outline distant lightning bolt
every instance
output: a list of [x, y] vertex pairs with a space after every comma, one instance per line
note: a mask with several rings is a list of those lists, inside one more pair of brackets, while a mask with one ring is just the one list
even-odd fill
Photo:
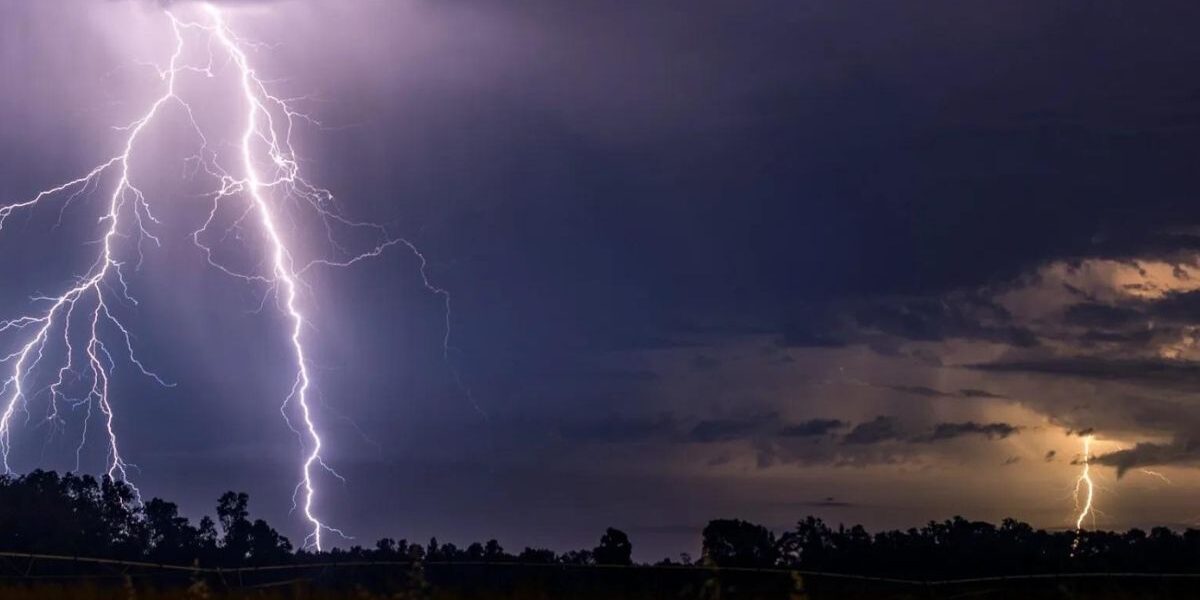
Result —
[[[1075, 517], [1075, 528], [1076, 536], [1072, 546], [1073, 555], [1079, 544], [1084, 522], [1090, 520], [1094, 526], [1097, 513], [1102, 514], [1094, 505], [1094, 498], [1097, 485], [1092, 478], [1091, 469], [1091, 448], [1094, 441], [1094, 435], [1083, 435], [1082, 440], [1082, 453], [1080, 461], [1081, 469], [1076, 479], [1073, 494], [1076, 512]], [[1172, 481], [1163, 473], [1142, 467], [1139, 472], [1158, 479], [1168, 485], [1172, 485]]]
[[1160, 480], [1164, 483], [1168, 485], [1173, 485], [1173, 481], [1164, 474], [1160, 472], [1149, 469], [1143, 468], [1138, 470], [1144, 474], [1149, 476], [1154, 477]]
[[[309, 399], [312, 383], [304, 337], [307, 320], [300, 299], [304, 273], [315, 265], [345, 267], [381, 254], [393, 245], [404, 244], [419, 260], [423, 286], [444, 302], [446, 329], [442, 344], [447, 359], [450, 353], [450, 294], [429, 279], [426, 257], [409, 241], [391, 237], [381, 226], [345, 219], [334, 209], [333, 194], [304, 180], [290, 139], [296, 119], [312, 120], [291, 107], [287, 99], [271, 94], [253, 66], [245, 49], [253, 46], [236, 36], [217, 7], [205, 4], [206, 22], [188, 21], [166, 11], [175, 43], [168, 65], [158, 71], [164, 90], [140, 118], [124, 128], [122, 151], [80, 177], [38, 193], [30, 199], [0, 206], [0, 231], [8, 217], [68, 194], [59, 217], [71, 201], [101, 186], [104, 179], [115, 176], [106, 211], [99, 221], [105, 227], [99, 252], [92, 265], [59, 295], [33, 298], [44, 309], [0, 322], [0, 334], [24, 336], [11, 353], [0, 357], [0, 365], [9, 369], [0, 386], [0, 460], [6, 473], [10, 471], [11, 435], [16, 412], [27, 412], [30, 376], [45, 358], [48, 344], [62, 344], [63, 360], [52, 383], [45, 390], [49, 398], [46, 420], [53, 425], [62, 421], [60, 402], [87, 408], [75, 465], [85, 447], [93, 406], [100, 412], [107, 437], [107, 476], [128, 482], [127, 464], [120, 453], [110, 390], [116, 360], [109, 347], [121, 347], [120, 357], [163, 386], [171, 385], [145, 366], [134, 352], [133, 334], [109, 309], [113, 301], [137, 306], [127, 286], [125, 267], [132, 262], [134, 270], [141, 264], [143, 242], [160, 243], [147, 224], [158, 224], [145, 195], [132, 179], [130, 167], [140, 136], [169, 104], [182, 110], [202, 147], [188, 162], [218, 183], [210, 213], [191, 238], [211, 266], [247, 282], [268, 285], [289, 323], [287, 332], [294, 368], [293, 381], [280, 409], [288, 426], [300, 436], [304, 451], [299, 482], [293, 496], [311, 528], [304, 545], [321, 550], [323, 532], [342, 533], [317, 517], [315, 472], [321, 468], [340, 478], [322, 459], [324, 443]], [[197, 122], [192, 105], [176, 94], [176, 80], [186, 72], [212, 78], [224, 66], [233, 68], [241, 110], [236, 171], [223, 167]], [[224, 205], [240, 200], [247, 202], [221, 239], [253, 220], [264, 241], [269, 267], [262, 273], [246, 273], [218, 261], [208, 240]], [[279, 212], [296, 201], [316, 212], [325, 229], [327, 242], [338, 255], [298, 264], [279, 225]], [[373, 231], [379, 241], [373, 249], [357, 254], [348, 251], [334, 239], [336, 228]], [[207, 62], [192, 65], [184, 59], [188, 37], [203, 36]], [[72, 375], [91, 384], [82, 399], [69, 400], [64, 389]], [[136, 236], [136, 260], [119, 251], [116, 241]], [[301, 416], [299, 425], [288, 417], [289, 406]], [[77, 341], [83, 316], [83, 343]]]
[[[1087, 435], [1082, 438], [1083, 446], [1082, 453], [1082, 468], [1075, 485], [1074, 496], [1078, 512], [1075, 524], [1076, 537], [1071, 549], [1073, 554], [1079, 543], [1079, 535], [1082, 531], [1084, 522], [1089, 516], [1094, 520], [1094, 510], [1093, 505], [1095, 486], [1090, 473], [1090, 450], [1093, 436]], [[1080, 495], [1084, 496], [1081, 503]]]

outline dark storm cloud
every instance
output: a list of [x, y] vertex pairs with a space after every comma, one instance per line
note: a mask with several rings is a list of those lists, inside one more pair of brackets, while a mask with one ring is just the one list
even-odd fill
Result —
[[[894, 293], [932, 294], [1002, 280], [1054, 258], [1096, 255], [1130, 256], [1156, 244], [1178, 247], [1127, 233], [1128, 198], [1146, 195], [1128, 180], [1186, 182], [1185, 161], [1164, 150], [1162, 160], [1144, 160], [1145, 141], [1113, 132], [1139, 132], [1177, 145], [1188, 140], [1161, 130], [1161, 115], [1123, 110], [1127, 103], [1177, 112], [1187, 104], [1156, 101], [1177, 83], [1159, 73], [1121, 68], [1127, 98], [1108, 94], [1112, 74], [1101, 76], [1088, 51], [1069, 35], [1042, 40], [1034, 23], [1073, 22], [1072, 30], [1095, 31], [1105, 49], [1135, 62], [1158, 48], [1196, 47], [1181, 31], [1133, 46], [1126, 28], [1098, 10], [1067, 15], [1042, 7], [990, 16], [986, 28], [970, 10], [941, 5], [933, 12], [960, 25], [970, 48], [936, 34], [933, 18], [900, 29], [879, 21], [877, 11], [829, 4], [802, 7], [773, 2], [779, 23], [750, 21], [701, 44], [678, 19], [647, 16], [671, 12], [655, 3], [644, 7], [643, 24], [596, 32], [595, 40], [550, 39], [566, 47], [566, 56], [596, 69], [547, 69], [547, 74], [571, 74], [505, 92], [536, 103], [541, 88], [584, 105], [571, 113], [593, 124], [621, 123], [625, 106], [654, 107], [664, 119], [646, 121], [634, 143], [618, 135], [568, 151], [585, 157], [560, 179], [539, 174], [510, 193], [521, 198], [539, 197], [544, 189], [579, 191], [592, 203], [546, 209], [529, 201], [517, 203], [539, 222], [517, 253], [528, 270], [551, 280], [571, 277], [560, 270], [604, 274], [603, 296], [570, 298], [592, 322], [605, 321], [585, 333], [598, 337], [615, 322], [633, 339], [681, 326], [670, 315], [683, 314], [705, 328], [729, 326], [775, 331], [784, 346], [837, 348], [853, 341], [854, 332], [828, 322], [823, 308], [847, 293], [886, 305], [861, 311], [861, 325], [911, 340], [982, 339], [1028, 347], [1038, 342], [1029, 330], [994, 317], [986, 321], [941, 308], [938, 300], [897, 313]], [[688, 71], [671, 87], [654, 85], [676, 57], [694, 55], [731, 77]], [[575, 16], [561, 10], [529, 11], [529, 17], [550, 31], [569, 31]], [[1136, 214], [1137, 226], [1166, 222], [1176, 203], [1156, 199]], [[688, 24], [729, 23], [713, 4], [690, 6]], [[575, 9], [600, 24], [627, 22], [599, 3], [585, 2]], [[621, 61], [599, 46], [600, 38], [661, 61]], [[565, 261], [557, 239], [544, 230], [584, 239]], [[547, 160], [534, 151], [544, 138], [536, 137], [527, 146], [506, 146], [537, 164]], [[717, 136], [708, 144], [672, 124], [690, 123]], [[601, 168], [627, 175], [620, 183], [597, 184], [592, 177]], [[866, 44], [851, 50], [840, 45], [845, 26]], [[997, 79], [982, 78], [976, 61], [1002, 68]], [[807, 56], [791, 69], [776, 63], [779, 56]], [[942, 92], [936, 101], [923, 91], [925, 77]], [[726, 201], [733, 189], [744, 199], [736, 208]], [[766, 74], [739, 67], [773, 64]], [[1045, 55], [1060, 56], [1060, 64], [1037, 63]], [[622, 197], [621, 209], [598, 198]], [[928, 63], [951, 64], [931, 75]], [[1096, 204], [1079, 211], [1083, 196]], [[533, 121], [531, 126], [573, 125]]]
[[1079, 356], [1075, 357], [1058, 357], [1039, 360], [1000, 362], [969, 365], [971, 369], [990, 372], [1038, 373], [1048, 375], [1057, 375], [1102, 380], [1127, 380], [1149, 385], [1172, 387], [1191, 385], [1200, 380], [1200, 365], [1186, 362], [1161, 359], [1108, 359], [1099, 357]]
[[1173, 292], [1169, 293], [1159, 300], [1146, 303], [1143, 309], [1150, 318], [1172, 320], [1187, 323], [1195, 322], [1200, 312], [1200, 291], [1188, 291], [1186, 292]]
[[966, 398], [1002, 399], [1006, 399], [1006, 396], [981, 389], [969, 388], [959, 389], [960, 395]]
[[820, 331], [816, 326], [786, 326], [783, 330], [777, 341], [780, 346], [792, 348], [837, 348], [846, 346], [849, 341], [832, 332]]
[[709, 443], [749, 440], [763, 444], [769, 443], [772, 438], [792, 439], [815, 438], [829, 435], [848, 426], [847, 422], [837, 419], [817, 418], [790, 424], [782, 421], [777, 413], [771, 413], [741, 418], [707, 419], [697, 422], [690, 430], [685, 439], [690, 442]]
[[772, 413], [746, 417], [701, 419], [689, 426], [677, 416], [665, 413], [656, 416], [644, 417], [613, 415], [593, 420], [584, 420], [560, 424], [558, 428], [559, 435], [565, 440], [582, 443], [633, 444], [648, 442], [710, 444], [747, 441], [764, 443], [775, 437], [796, 439], [826, 436], [848, 427], [849, 423], [836, 419], [813, 419], [790, 424], [781, 421], [779, 415]]
[[[880, 415], [871, 420], [857, 424], [841, 438], [841, 445], [846, 446], [869, 446], [890, 441], [905, 441], [922, 444], [946, 441], [966, 436], [981, 436], [991, 440], [1003, 439], [1020, 432], [1021, 427], [1001, 422], [979, 423], [973, 421], [938, 423], [934, 425], [928, 433], [907, 438], [898, 426], [898, 420], [893, 416]], [[831, 431], [845, 427], [843, 422], [830, 420], [819, 422], [819, 426], [805, 425], [806, 435], [825, 435]], [[840, 460], [847, 457], [828, 455], [832, 459]]]
[[[1159, 346], [1177, 341], [1184, 335], [1186, 327], [1195, 320], [1200, 308], [1200, 296], [1193, 292], [1168, 292], [1163, 297], [1154, 299], [1128, 299], [1115, 303], [1104, 303], [1093, 300], [1069, 306], [1063, 313], [1062, 324], [1085, 329], [1081, 334], [1059, 334], [1059, 340], [1077, 344], [1082, 350], [1097, 347], [1119, 348], [1124, 355], [1131, 356], [1153, 351]], [[1189, 276], [1176, 265], [1175, 276], [1185, 282]], [[1153, 286], [1146, 290], [1138, 291], [1158, 293], [1162, 291]], [[1138, 286], [1143, 284], [1126, 284]]]
[[978, 297], [968, 297], [952, 300], [939, 298], [917, 299], [892, 303], [879, 303], [859, 309], [855, 314], [858, 326], [913, 341], [943, 341], [957, 338], [990, 341], [1026, 348], [1038, 345], [1038, 338], [1031, 330], [1011, 324], [1008, 312], [1000, 306]]
[[1094, 457], [1091, 462], [1116, 467], [1118, 476], [1123, 476], [1129, 469], [1153, 466], [1183, 464], [1194, 464], [1200, 461], [1200, 442], [1190, 441], [1178, 441], [1166, 444], [1144, 442], [1136, 444], [1133, 448], [1125, 449]]
[[1081, 343], [1086, 346], [1092, 343], [1119, 344], [1132, 349], [1146, 347], [1162, 333], [1162, 329], [1157, 331], [1146, 328], [1142, 328], [1135, 331], [1121, 332], [1092, 330], [1088, 331], [1078, 338]]
[[981, 389], [973, 388], [966, 388], [958, 390], [954, 392], [945, 391], [925, 386], [881, 385], [881, 388], [912, 395], [930, 398], [963, 398], [986, 399], [1005, 399], [1005, 396]]
[[[1002, 422], [979, 423], [972, 421], [939, 423], [932, 425], [924, 434], [914, 435], [901, 427], [899, 418], [881, 414], [873, 419], [859, 423], [840, 437], [830, 437], [850, 424], [834, 419], [817, 419], [780, 429], [774, 437], [761, 434], [761, 429], [755, 428], [756, 434], [743, 436], [751, 443], [757, 467], [764, 468], [779, 464], [854, 466], [919, 462], [943, 451], [934, 444], [971, 436], [995, 440], [1005, 439], [1020, 432], [1022, 427]], [[751, 428], [746, 422], [728, 422], [728, 429], [743, 434]], [[725, 442], [734, 439], [732, 436], [719, 438]], [[727, 462], [730, 458], [727, 454], [721, 462]], [[830, 439], [837, 443], [825, 443]]]
[[964, 436], [975, 435], [983, 436], [990, 440], [1006, 438], [1019, 432], [1020, 428], [1011, 424], [996, 422], [983, 424], [971, 421], [956, 423], [942, 423], [936, 424], [930, 433], [914, 439], [919, 442], [935, 442], [949, 440]]
[[1057, 450], [1048, 450], [1043, 457], [1043, 462], [1050, 462], [1054, 461], [1057, 455]]
[[771, 414], [743, 418], [713, 419], [701, 420], [694, 425], [687, 434], [687, 440], [699, 443], [713, 443], [740, 440], [753, 437], [763, 431], [765, 426], [777, 420], [777, 415]]
[[828, 435], [829, 433], [847, 427], [849, 423], [836, 419], [813, 419], [808, 421], [782, 427], [778, 432], [778, 435], [784, 437], [807, 437]]
[[1144, 321], [1144, 315], [1135, 309], [1096, 303], [1083, 303], [1070, 306], [1064, 313], [1064, 321], [1068, 324], [1092, 328], [1103, 328], [1107, 329], [1118, 328]]
[[842, 438], [842, 443], [848, 445], [870, 445], [901, 438], [897, 427], [896, 418], [880, 415], [869, 421], [858, 424]]
[[888, 389], [907, 394], [933, 398], [938, 397], [952, 397], [954, 394], [923, 386], [900, 386], [882, 386]]

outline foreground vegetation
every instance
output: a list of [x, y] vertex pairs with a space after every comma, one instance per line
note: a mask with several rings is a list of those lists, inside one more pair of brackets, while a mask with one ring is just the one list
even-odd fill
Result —
[[[37, 471], [27, 475], [0, 477], [0, 553], [10, 553], [0, 568], [0, 596], [5, 598], [172, 597], [303, 597], [482, 598], [601, 597], [791, 598], [800, 597], [927, 598], [965, 586], [969, 595], [1018, 594], [1024, 597], [1143, 597], [1150, 585], [1160, 597], [1200, 597], [1200, 578], [1162, 576], [1200, 574], [1200, 530], [1047, 532], [1009, 518], [998, 526], [957, 518], [907, 530], [870, 533], [860, 526], [834, 528], [811, 516], [798, 521], [793, 529], [779, 534], [742, 520], [712, 520], [704, 529], [698, 559], [686, 555], [649, 565], [633, 566], [631, 541], [625, 533], [610, 527], [593, 548], [561, 552], [530, 547], [510, 554], [495, 539], [461, 547], [448, 543], [380, 539], [374, 546], [314, 552], [296, 548], [265, 521], [250, 518], [247, 495], [227, 491], [218, 500], [215, 519], [206, 516], [195, 524], [179, 515], [176, 504], [155, 498], [141, 503], [127, 484], [81, 475]], [[19, 563], [13, 553], [110, 559], [122, 564], [37, 558]], [[952, 584], [928, 582], [1015, 575], [1041, 576], [1023, 581], [991, 580]], [[1134, 574], [1105, 579], [1070, 577], [1072, 573]], [[815, 574], [811, 572], [906, 580], [886, 581]]]

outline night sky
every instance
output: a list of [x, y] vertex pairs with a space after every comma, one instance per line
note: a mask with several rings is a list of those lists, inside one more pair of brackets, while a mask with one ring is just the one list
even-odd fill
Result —
[[[321, 514], [366, 546], [382, 536], [458, 543], [497, 537], [506, 547], [591, 548], [607, 525], [628, 531], [640, 561], [699, 550], [699, 530], [711, 518], [739, 517], [782, 530], [805, 514], [874, 528], [913, 526], [958, 514], [987, 521], [1012, 516], [1049, 529], [1074, 525], [1072, 494], [1085, 435], [1091, 435], [1100, 527], [1188, 525], [1199, 520], [1200, 400], [1200, 43], [1195, 2], [938, 2], [487, 0], [224, 2], [231, 26], [262, 45], [252, 54], [262, 76], [320, 122], [299, 127], [295, 143], [311, 180], [336, 192], [343, 215], [383, 225], [421, 248], [431, 281], [451, 293], [450, 350], [443, 356], [443, 301], [423, 286], [419, 259], [401, 245], [348, 268], [311, 270], [303, 301], [327, 460], [346, 480], [322, 476]], [[120, 307], [142, 359], [176, 387], [160, 388], [119, 362], [114, 375], [114, 422], [142, 493], [172, 499], [198, 519], [227, 488], [250, 492], [252, 510], [298, 541], [305, 523], [289, 511], [301, 447], [278, 413], [291, 381], [281, 316], [263, 288], [215, 272], [189, 237], [210, 206], [185, 160], [196, 150], [181, 112], [171, 111], [148, 134], [136, 170], [162, 223], [128, 284], [140, 304]], [[119, 150], [121, 131], [161, 89], [154, 68], [170, 55], [170, 26], [153, 2], [0, 0], [0, 202], [13, 203], [81, 174]], [[57, 228], [62, 201], [11, 218], [0, 237], [0, 310], [6, 319], [29, 308], [31, 296], [59, 291], [94, 257], [98, 197], [74, 199]], [[84, 408], [75, 409], [64, 432], [39, 425], [44, 396], [13, 432], [12, 468], [71, 470]], [[306, 252], [325, 247], [303, 222], [286, 233]], [[102, 473], [104, 450], [86, 446], [80, 468]], [[225, 110], [217, 96], [202, 104], [217, 131]], [[350, 231], [338, 241], [363, 250], [377, 241]], [[253, 240], [229, 260], [254, 266]], [[0, 337], [4, 355], [17, 339]]]

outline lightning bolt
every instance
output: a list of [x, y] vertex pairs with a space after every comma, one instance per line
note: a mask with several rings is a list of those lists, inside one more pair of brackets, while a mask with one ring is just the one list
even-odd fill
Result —
[[[314, 514], [313, 504], [315, 495], [312, 471], [315, 464], [325, 466], [321, 456], [322, 440], [315, 424], [307, 396], [311, 383], [302, 336], [305, 319], [297, 305], [297, 283], [292, 256], [280, 235], [270, 207], [263, 193], [264, 185], [297, 182], [298, 167], [292, 157], [291, 147], [281, 148], [272, 119], [271, 109], [263, 102], [271, 102], [283, 109], [289, 133], [293, 114], [283, 101], [267, 93], [262, 83], [256, 76], [244, 52], [234, 40], [219, 10], [209, 3], [206, 8], [214, 23], [211, 30], [220, 44], [230, 55], [238, 71], [241, 88], [246, 104], [245, 127], [241, 140], [240, 150], [244, 179], [227, 181], [219, 197], [224, 196], [229, 189], [243, 189], [252, 200], [263, 230], [269, 239], [272, 269], [276, 281], [282, 288], [285, 310], [291, 322], [290, 340], [295, 357], [296, 377], [281, 412], [292, 399], [297, 400], [303, 419], [304, 431], [312, 442], [303, 462], [301, 486], [304, 490], [303, 513], [313, 528], [305, 542], [320, 550], [322, 530], [327, 528]], [[257, 169], [252, 146], [256, 140], [264, 141], [272, 161], [284, 173], [274, 182], [264, 182]], [[266, 132], [259, 121], [260, 117], [265, 120]]]
[[[264, 303], [272, 294], [286, 322], [294, 379], [279, 409], [287, 425], [299, 436], [303, 452], [293, 500], [310, 527], [304, 546], [322, 550], [324, 533], [345, 534], [320, 520], [316, 508], [318, 469], [340, 478], [323, 460], [324, 443], [311, 402], [312, 380], [304, 333], [309, 323], [302, 305], [301, 292], [309, 288], [302, 275], [316, 266], [345, 267], [379, 255], [399, 243], [418, 257], [424, 288], [442, 299], [445, 311], [444, 355], [450, 356], [450, 294], [429, 279], [426, 257], [410, 241], [390, 236], [382, 226], [350, 220], [340, 215], [332, 193], [305, 180], [291, 139], [298, 120], [316, 122], [292, 107], [291, 100], [271, 93], [253, 65], [247, 50], [258, 46], [237, 36], [218, 7], [205, 3], [202, 20], [191, 21], [164, 10], [175, 44], [167, 66], [158, 70], [163, 91], [137, 120], [123, 128], [122, 151], [79, 177], [40, 192], [28, 200], [0, 206], [0, 232], [11, 214], [31, 210], [64, 196], [59, 218], [76, 197], [85, 197], [112, 179], [106, 210], [99, 220], [104, 229], [95, 261], [61, 294], [32, 298], [41, 309], [0, 322], [0, 335], [18, 336], [15, 350], [0, 358], [6, 373], [0, 387], [0, 461], [7, 474], [13, 427], [18, 413], [28, 414], [29, 399], [43, 392], [48, 396], [47, 420], [53, 427], [63, 422], [59, 404], [86, 408], [80, 443], [76, 450], [76, 471], [94, 408], [99, 411], [106, 434], [107, 477], [128, 482], [128, 464], [120, 452], [110, 387], [117, 358], [109, 349], [119, 348], [119, 357], [162, 386], [173, 385], [146, 367], [134, 351], [134, 336], [110, 308], [115, 303], [136, 307], [125, 273], [141, 266], [145, 243], [160, 245], [152, 230], [159, 222], [130, 171], [142, 135], [170, 105], [182, 111], [200, 148], [188, 162], [216, 183], [208, 218], [190, 236], [211, 267], [251, 284], [265, 286]], [[236, 82], [240, 129], [233, 168], [225, 168], [200, 126], [191, 104], [177, 94], [177, 81], [186, 74], [214, 78], [228, 68]], [[221, 212], [231, 203], [240, 203], [236, 218], [217, 239], [219, 243], [252, 223], [263, 242], [266, 267], [260, 272], [245, 272], [219, 261], [211, 244]], [[324, 228], [333, 256], [298, 262], [280, 224], [281, 213], [292, 205], [312, 210]], [[43, 390], [29, 390], [32, 374], [47, 356], [50, 345], [61, 345], [63, 356], [53, 382]], [[336, 230], [368, 231], [378, 240], [372, 249], [355, 254], [337, 242]], [[65, 391], [72, 376], [90, 385], [83, 398], [70, 399]], [[187, 61], [189, 40], [198, 37], [203, 62]], [[119, 247], [120, 240], [134, 238], [133, 252]], [[296, 423], [288, 412], [300, 415]]]
[[1154, 477], [1160, 480], [1167, 485], [1173, 485], [1173, 481], [1164, 474], [1160, 472], [1149, 469], [1143, 468], [1138, 471], [1148, 476]]
[[[1094, 522], [1095, 517], [1093, 505], [1095, 486], [1090, 473], [1090, 450], [1093, 436], [1087, 435], [1082, 438], [1082, 468], [1075, 484], [1074, 497], [1078, 513], [1075, 522], [1076, 538], [1072, 545], [1072, 555], [1075, 551], [1079, 543], [1084, 521], [1090, 516]], [[1081, 503], [1080, 496], [1084, 497]]]
[[[172, 19], [172, 27], [177, 42], [167, 70], [161, 74], [166, 83], [165, 90], [142, 116], [124, 129], [129, 132], [120, 154], [97, 166], [81, 177], [41, 192], [29, 200], [0, 207], [0, 231], [9, 216], [19, 210], [32, 208], [67, 190], [77, 190], [67, 201], [94, 184], [110, 170], [116, 169], [118, 178], [109, 197], [107, 212], [98, 221], [107, 225], [102, 238], [101, 251], [87, 271], [77, 278], [77, 284], [57, 296], [33, 298], [49, 305], [45, 310], [0, 322], [0, 332], [34, 330], [19, 349], [0, 359], [0, 364], [11, 364], [11, 369], [0, 390], [6, 397], [0, 419], [0, 461], [6, 473], [12, 472], [9, 461], [13, 420], [17, 411], [23, 407], [27, 397], [25, 385], [29, 372], [39, 365], [52, 332], [61, 325], [68, 354], [64, 366], [58, 370], [58, 379], [49, 387], [50, 399], [49, 419], [52, 423], [58, 420], [58, 401], [67, 399], [60, 394], [65, 378], [72, 369], [74, 356], [69, 327], [80, 303], [90, 303], [85, 309], [91, 313], [88, 338], [83, 347], [92, 385], [82, 402], [87, 405], [89, 418], [93, 406], [98, 406], [105, 418], [108, 461], [107, 476], [127, 481], [127, 464], [120, 453], [109, 394], [110, 369], [113, 359], [104, 340], [102, 325], [114, 327], [128, 352], [129, 360], [147, 375], [162, 383], [162, 379], [146, 369], [133, 353], [130, 331], [108, 310], [110, 287], [115, 278], [124, 299], [137, 304], [129, 295], [122, 268], [125, 263], [117, 258], [113, 240], [121, 235], [122, 216], [132, 215], [138, 237], [138, 252], [144, 239], [158, 243], [158, 239], [146, 229], [144, 219], [156, 222], [142, 192], [131, 180], [130, 161], [134, 147], [141, 134], [165, 104], [174, 99], [178, 62], [184, 48], [177, 22]], [[80, 448], [86, 441], [86, 430]]]

